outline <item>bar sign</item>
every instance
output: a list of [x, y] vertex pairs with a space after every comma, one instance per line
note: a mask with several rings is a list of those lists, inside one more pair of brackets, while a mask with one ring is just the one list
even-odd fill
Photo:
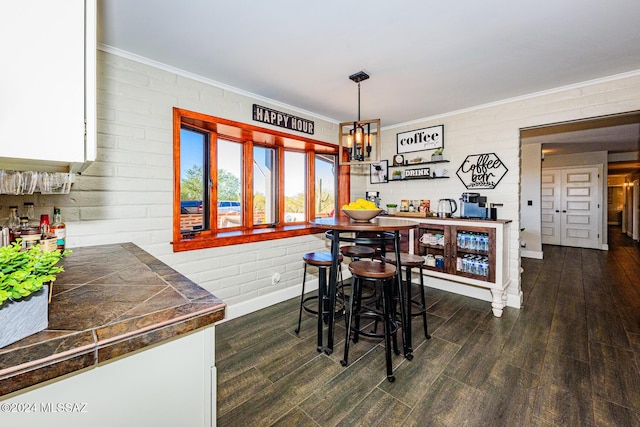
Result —
[[314, 123], [313, 121], [301, 118], [285, 113], [274, 110], [253, 103], [253, 120], [296, 131], [314, 135]]

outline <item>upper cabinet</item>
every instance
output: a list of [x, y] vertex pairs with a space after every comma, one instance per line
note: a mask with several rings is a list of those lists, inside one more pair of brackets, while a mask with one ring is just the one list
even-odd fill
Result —
[[3, 7], [0, 31], [2, 41], [3, 65], [0, 70], [0, 169], [18, 169], [79, 171], [96, 158], [96, 0], [29, 0], [8, 2]]

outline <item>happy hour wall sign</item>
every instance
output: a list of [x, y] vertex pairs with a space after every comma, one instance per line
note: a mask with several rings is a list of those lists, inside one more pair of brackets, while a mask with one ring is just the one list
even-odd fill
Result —
[[468, 155], [459, 168], [456, 173], [467, 189], [492, 189], [496, 187], [508, 170], [495, 153], [486, 153], [482, 154]]

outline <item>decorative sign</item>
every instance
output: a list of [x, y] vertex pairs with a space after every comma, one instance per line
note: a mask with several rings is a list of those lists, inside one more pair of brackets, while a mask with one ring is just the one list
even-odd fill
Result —
[[383, 159], [380, 163], [376, 164], [370, 164], [370, 183], [374, 184], [375, 183], [388, 183], [388, 161]]
[[314, 135], [314, 123], [313, 121], [301, 118], [285, 113], [274, 110], [253, 103], [253, 120], [292, 130]]
[[430, 177], [430, 170], [429, 166], [424, 168], [414, 169], [406, 169], [404, 172], [404, 176], [406, 179], [417, 178], [421, 178]]
[[428, 150], [432, 149], [443, 148], [444, 144], [444, 125], [440, 125], [401, 133], [397, 133], [397, 153], [405, 153]]
[[492, 153], [468, 155], [459, 168], [456, 173], [467, 189], [492, 189], [496, 187], [508, 170], [496, 154]]

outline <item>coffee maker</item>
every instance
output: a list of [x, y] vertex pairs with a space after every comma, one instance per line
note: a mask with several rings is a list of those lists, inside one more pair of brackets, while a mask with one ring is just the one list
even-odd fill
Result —
[[460, 199], [460, 218], [487, 219], [488, 217], [487, 198], [477, 193], [469, 192], [465, 192]]
[[375, 191], [366, 191], [366, 200], [374, 202], [377, 208], [381, 207], [380, 206], [380, 201], [379, 192]]

